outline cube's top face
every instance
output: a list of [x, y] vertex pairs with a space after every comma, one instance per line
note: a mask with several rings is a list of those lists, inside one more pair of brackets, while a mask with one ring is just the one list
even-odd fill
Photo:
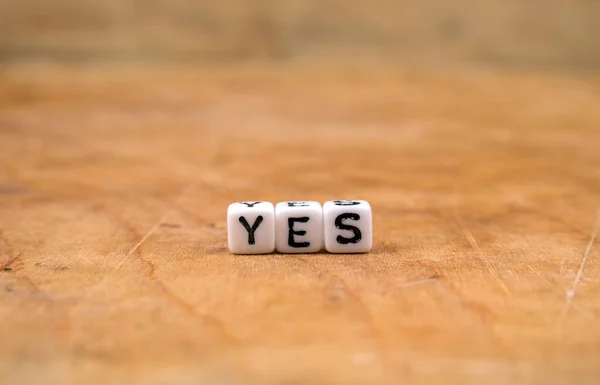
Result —
[[278, 213], [293, 212], [321, 212], [322, 208], [321, 203], [314, 201], [283, 201], [285, 202], [280, 202], [276, 204], [275, 209]]
[[245, 212], [270, 212], [274, 211], [274, 207], [272, 203], [267, 201], [242, 201], [233, 203], [228, 206], [228, 213]]
[[324, 203], [323, 208], [324, 210], [337, 212], [340, 211], [369, 211], [372, 209], [368, 201], [362, 200], [334, 200], [332, 201], [328, 201]]

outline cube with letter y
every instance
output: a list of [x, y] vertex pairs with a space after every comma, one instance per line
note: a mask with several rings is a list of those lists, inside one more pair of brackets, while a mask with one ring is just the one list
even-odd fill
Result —
[[372, 212], [370, 204], [364, 200], [336, 200], [326, 202], [323, 206], [323, 211], [324, 241], [326, 250], [331, 253], [365, 253], [370, 251], [372, 247], [373, 226], [372, 219]]
[[249, 201], [245, 202], [238, 202], [230, 204], [227, 211], [228, 235], [228, 246], [230, 251], [235, 254], [265, 254], [273, 252], [275, 248], [275, 211], [272, 203], [264, 201]]

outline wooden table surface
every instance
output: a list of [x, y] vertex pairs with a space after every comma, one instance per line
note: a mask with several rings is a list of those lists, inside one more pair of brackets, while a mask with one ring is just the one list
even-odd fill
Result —
[[[417, 71], [254, 68], [223, 69], [104, 67], [7, 67], [0, 71], [0, 380], [7, 384], [427, 384], [435, 382], [462, 384], [596, 384], [600, 382], [600, 247], [594, 245], [600, 221], [600, 78], [551, 74], [503, 74], [487, 72], [438, 73]], [[368, 255], [288, 255], [234, 256], [227, 251], [225, 209], [232, 200], [325, 200], [338, 198], [369, 199], [374, 211], [374, 250]]]

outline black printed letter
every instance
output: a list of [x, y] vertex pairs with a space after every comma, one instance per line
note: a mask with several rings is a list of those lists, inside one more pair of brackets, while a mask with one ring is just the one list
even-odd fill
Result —
[[338, 235], [336, 239], [338, 243], [343, 244], [357, 243], [361, 240], [362, 236], [361, 231], [357, 227], [350, 225], [344, 224], [343, 221], [347, 219], [356, 220], [360, 220], [360, 216], [355, 213], [344, 213], [337, 216], [335, 220], [335, 224], [336, 228], [343, 230], [348, 230], [353, 232], [354, 236], [351, 238], [345, 238], [340, 235]]
[[238, 203], [243, 204], [250, 208], [255, 207], [253, 206], [257, 204], [262, 202], [259, 201], [257, 202], [240, 202]]
[[342, 200], [335, 200], [334, 203], [337, 206], [351, 206], [358, 205], [361, 203], [356, 201]]
[[248, 233], [248, 242], [251, 246], [255, 244], [255, 232], [263, 220], [263, 216], [259, 215], [256, 219], [254, 223], [251, 228], [244, 216], [239, 217], [239, 221], [247, 231]]
[[300, 201], [289, 201], [291, 202], [287, 202], [288, 207], [304, 207], [309, 206], [306, 202]]
[[302, 248], [310, 246], [310, 242], [296, 242], [293, 235], [297, 235], [301, 236], [306, 234], [306, 231], [302, 230], [296, 231], [293, 228], [295, 222], [304, 223], [309, 222], [309, 217], [300, 217], [296, 218], [288, 218], [289, 233], [288, 234], [288, 245], [291, 247]]

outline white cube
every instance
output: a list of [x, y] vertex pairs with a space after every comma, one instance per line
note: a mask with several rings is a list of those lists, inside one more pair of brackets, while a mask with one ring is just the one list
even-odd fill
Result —
[[235, 254], [264, 254], [273, 252], [275, 247], [275, 216], [274, 207], [271, 202], [259, 201], [249, 201], [247, 202], [239, 202], [230, 204], [227, 211], [228, 233], [228, 246], [230, 251]]
[[372, 223], [372, 212], [370, 204], [366, 201], [362, 200], [335, 200], [333, 201], [327, 201], [323, 206], [323, 214], [324, 238], [325, 248], [328, 252], [335, 253], [364, 253], [370, 251], [372, 247], [373, 224]]
[[323, 213], [321, 204], [314, 201], [289, 201], [277, 203], [275, 207], [275, 245], [278, 252], [285, 253], [312, 253], [320, 251], [323, 245]]

